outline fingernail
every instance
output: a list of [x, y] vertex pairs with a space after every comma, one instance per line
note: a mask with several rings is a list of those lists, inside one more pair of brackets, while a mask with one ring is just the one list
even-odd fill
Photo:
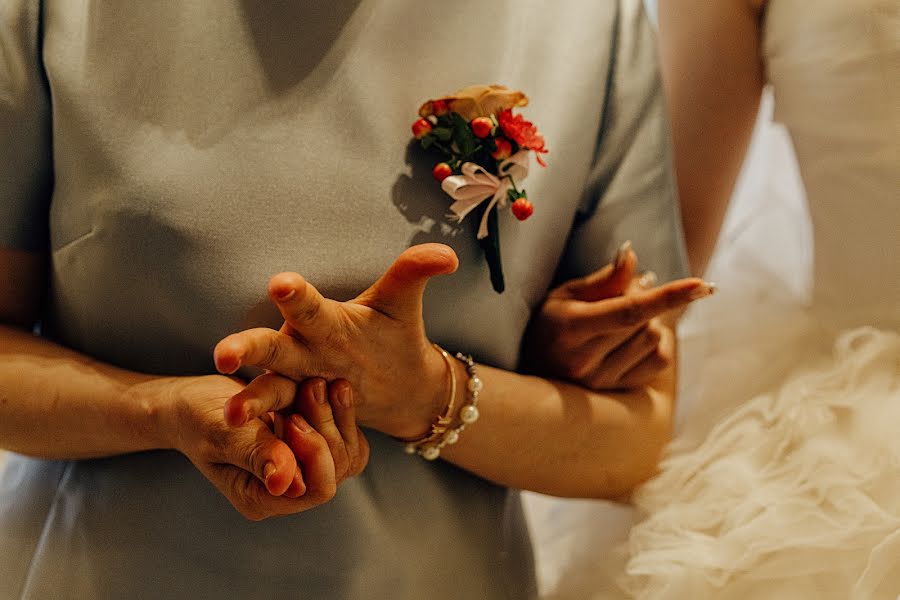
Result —
[[270, 478], [276, 473], [277, 469], [273, 462], [267, 462], [264, 467], [263, 476], [264, 474], [264, 480], [267, 484]]
[[285, 301], [290, 299], [295, 293], [295, 289], [291, 288], [280, 288], [273, 293], [278, 301]]
[[649, 288], [655, 286], [658, 281], [658, 275], [653, 271], [647, 271], [639, 278], [638, 282], [642, 287]]
[[295, 414], [291, 416], [291, 420], [295, 427], [303, 433], [309, 433], [313, 431], [312, 427], [302, 418], [299, 415]]
[[319, 405], [325, 404], [327, 400], [326, 395], [326, 385], [324, 381], [319, 381], [313, 384], [313, 394], [316, 401]]
[[631, 248], [631, 244], [630, 240], [620, 245], [617, 251], [613, 262], [616, 268], [620, 268], [623, 264], [626, 258], [628, 252]]
[[215, 366], [220, 373], [226, 374], [230, 374], [234, 372], [234, 361], [229, 357], [225, 357], [218, 355], [214, 357]]
[[691, 301], [714, 295], [717, 289], [716, 284], [709, 282], [704, 282], [704, 283], [690, 292], [689, 297]]
[[348, 387], [341, 387], [338, 391], [338, 401], [343, 408], [350, 408], [352, 404], [352, 400], [350, 391]]

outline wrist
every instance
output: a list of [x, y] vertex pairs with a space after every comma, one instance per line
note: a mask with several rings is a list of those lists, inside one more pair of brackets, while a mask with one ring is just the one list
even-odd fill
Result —
[[432, 426], [426, 436], [406, 441], [405, 451], [409, 454], [417, 454], [429, 461], [437, 459], [445, 447], [454, 445], [459, 441], [461, 433], [469, 426], [475, 423], [479, 418], [478, 400], [484, 384], [477, 374], [475, 363], [471, 356], [457, 353], [455, 357], [464, 368], [467, 379], [465, 384], [463, 397], [458, 404], [454, 400], [458, 383], [454, 377], [456, 361], [441, 349], [441, 354], [447, 363], [451, 386], [451, 399], [444, 412]]
[[124, 392], [125, 398], [129, 405], [135, 407], [135, 430], [141, 437], [144, 445], [149, 449], [162, 449], [166, 450], [179, 448], [178, 420], [176, 416], [178, 401], [179, 377], [166, 377], [139, 381], [129, 386]]
[[402, 421], [397, 423], [388, 434], [401, 439], [417, 439], [428, 434], [433, 426], [447, 411], [449, 404], [457, 399], [450, 396], [458, 396], [459, 382], [459, 376], [455, 365], [456, 361], [449, 358], [445, 360], [437, 347], [429, 343], [424, 352], [425, 360], [419, 374], [413, 378], [417, 383], [410, 393], [409, 412], [403, 416]]

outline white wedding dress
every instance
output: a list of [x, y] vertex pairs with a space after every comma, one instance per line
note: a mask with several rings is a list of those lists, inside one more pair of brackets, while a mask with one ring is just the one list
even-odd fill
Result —
[[[687, 317], [682, 333], [682, 396], [677, 435], [657, 476], [636, 494], [633, 511], [592, 513], [586, 504], [557, 505], [531, 500], [547, 598], [738, 599], [894, 599], [900, 597], [900, 3], [896, 0], [770, 0], [764, 23], [763, 50], [778, 125], [763, 124], [757, 134], [710, 273], [723, 292], [700, 305]], [[792, 141], [807, 202], [802, 200], [784, 130]]]

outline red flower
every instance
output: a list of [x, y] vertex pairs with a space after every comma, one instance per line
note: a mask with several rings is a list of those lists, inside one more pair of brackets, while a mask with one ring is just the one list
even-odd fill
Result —
[[416, 139], [420, 139], [432, 131], [432, 126], [430, 122], [424, 118], [420, 118], [412, 124], [412, 130], [413, 134]]
[[543, 136], [539, 132], [534, 124], [526, 120], [520, 115], [513, 115], [510, 108], [500, 112], [498, 116], [499, 125], [505, 136], [513, 140], [522, 148], [534, 151], [538, 162], [542, 166], [547, 166], [539, 154], [548, 153]]
[[450, 166], [445, 162], [440, 163], [436, 164], [432, 171], [432, 175], [437, 181], [441, 182], [452, 174], [452, 170]]
[[512, 203], [511, 208], [512, 213], [518, 220], [523, 221], [530, 217], [533, 214], [534, 210], [533, 204], [524, 197], [520, 197]]
[[490, 135], [493, 128], [493, 123], [491, 119], [486, 117], [477, 117], [471, 121], [471, 127], [475, 136], [483, 139]]

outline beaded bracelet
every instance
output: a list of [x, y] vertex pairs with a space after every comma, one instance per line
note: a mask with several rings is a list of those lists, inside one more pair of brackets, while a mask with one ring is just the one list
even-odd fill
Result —
[[407, 443], [404, 450], [409, 454], [417, 454], [430, 461], [437, 459], [445, 446], [455, 444], [466, 427], [476, 422], [480, 415], [477, 405], [480, 394], [483, 388], [483, 382], [478, 376], [473, 358], [469, 355], [464, 355], [459, 352], [454, 356], [464, 364], [468, 375], [467, 388], [467, 402], [459, 409], [459, 416], [460, 424], [456, 427], [435, 435], [429, 435], [423, 440]]

